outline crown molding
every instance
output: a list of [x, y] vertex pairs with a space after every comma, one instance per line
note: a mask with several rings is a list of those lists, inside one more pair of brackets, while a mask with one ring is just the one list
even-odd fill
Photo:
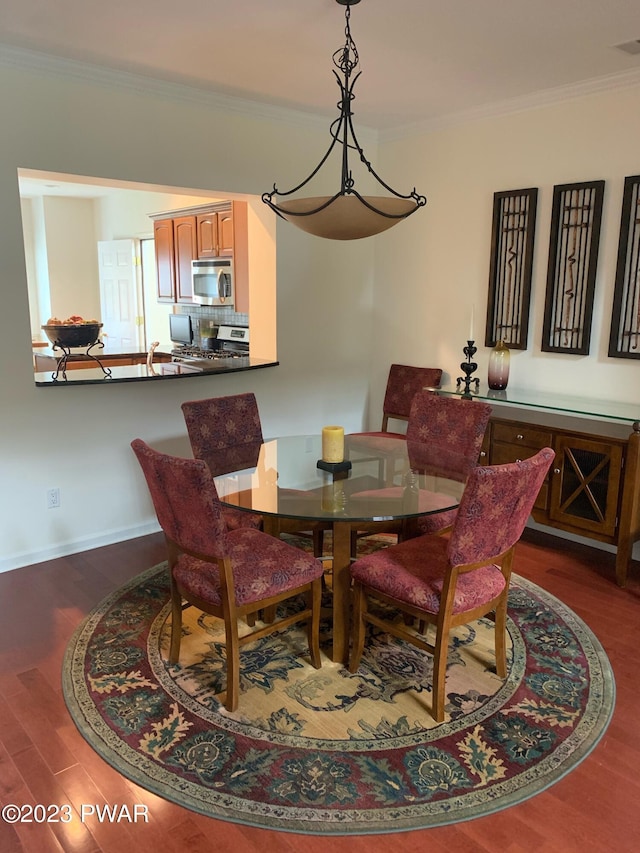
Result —
[[191, 85], [163, 80], [137, 73], [108, 68], [77, 60], [60, 57], [0, 42], [0, 66], [39, 73], [45, 76], [93, 84], [107, 88], [120, 88], [145, 96], [152, 96], [242, 115], [255, 119], [259, 118], [318, 129], [326, 129], [333, 117], [307, 112], [215, 92]]
[[429, 133], [464, 124], [542, 108], [556, 104], [596, 94], [640, 86], [640, 68], [592, 79], [573, 84], [540, 91], [529, 95], [513, 98], [452, 113], [432, 119], [405, 125], [392, 129], [379, 131], [379, 142], [386, 142]]
[[[326, 129], [335, 116], [308, 112], [215, 92], [191, 85], [162, 80], [137, 73], [107, 68], [82, 61], [64, 58], [0, 42], [0, 65], [43, 74], [45, 76], [87, 82], [107, 88], [120, 88], [145, 96], [152, 96], [236, 114], [242, 116], [314, 129]], [[415, 135], [421, 135], [464, 124], [528, 111], [595, 94], [640, 86], [640, 68], [609, 75], [447, 114], [431, 119], [378, 130], [367, 127], [358, 127], [359, 136], [371, 143], [393, 141]]]

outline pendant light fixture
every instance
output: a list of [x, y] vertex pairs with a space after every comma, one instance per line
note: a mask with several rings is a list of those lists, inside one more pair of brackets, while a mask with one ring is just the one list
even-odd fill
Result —
[[[379, 177], [367, 159], [356, 137], [352, 121], [353, 87], [361, 72], [354, 74], [359, 64], [358, 52], [350, 32], [350, 8], [361, 0], [335, 0], [340, 5], [345, 6], [345, 44], [333, 54], [333, 63], [340, 72], [334, 71], [341, 93], [339, 117], [330, 125], [331, 144], [321, 161], [306, 179], [289, 191], [279, 191], [274, 183], [272, 192], [262, 194], [262, 200], [277, 214], [302, 230], [319, 237], [343, 240], [357, 239], [374, 235], [388, 229], [426, 204], [426, 196], [419, 195], [415, 188], [407, 196], [396, 192]], [[315, 177], [336, 147], [341, 150], [342, 159], [340, 187], [334, 195], [299, 198], [285, 198], [299, 191]], [[361, 195], [356, 188], [349, 162], [349, 152], [355, 152], [369, 174], [391, 195], [385, 196]], [[275, 196], [283, 197], [283, 201], [275, 202]]]

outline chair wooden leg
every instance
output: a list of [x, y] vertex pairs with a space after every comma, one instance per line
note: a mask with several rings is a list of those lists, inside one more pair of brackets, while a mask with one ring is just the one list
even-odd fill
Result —
[[349, 666], [349, 671], [354, 674], [357, 670], [360, 662], [364, 647], [365, 631], [365, 625], [364, 614], [366, 613], [367, 605], [366, 593], [362, 585], [356, 581], [353, 588], [352, 639], [352, 645]]
[[448, 654], [449, 632], [438, 630], [435, 643], [433, 673], [433, 682], [432, 689], [433, 693], [432, 706], [432, 714], [436, 722], [443, 722], [445, 715], [445, 697], [446, 673]]
[[324, 531], [320, 528], [314, 528], [312, 532], [313, 546], [313, 552], [315, 557], [319, 558], [323, 556], [324, 546]]
[[312, 582], [307, 596], [308, 606], [311, 610], [311, 615], [307, 624], [308, 642], [309, 646], [311, 663], [317, 669], [321, 668], [321, 661], [319, 641], [319, 631], [322, 591], [322, 586], [321, 579], [317, 579]]
[[507, 601], [505, 597], [504, 602], [499, 604], [495, 612], [494, 630], [495, 632], [495, 643], [496, 673], [501, 678], [505, 678], [507, 674], [506, 655], [506, 633]]
[[356, 528], [352, 528], [351, 533], [351, 559], [354, 560], [357, 558], [357, 554], [358, 534]]
[[169, 664], [176, 664], [179, 660], [180, 649], [182, 634], [182, 598], [173, 580], [171, 582], [171, 611], [172, 615], [169, 660]]
[[229, 712], [237, 710], [239, 699], [239, 670], [240, 666], [239, 657], [239, 641], [237, 620], [231, 620], [226, 613], [225, 620], [226, 654], [227, 662], [226, 670], [227, 682], [227, 686], [225, 706]]

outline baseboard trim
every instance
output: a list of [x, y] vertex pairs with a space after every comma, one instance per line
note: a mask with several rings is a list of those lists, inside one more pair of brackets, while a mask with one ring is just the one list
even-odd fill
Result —
[[160, 527], [156, 520], [140, 525], [103, 532], [97, 536], [91, 536], [62, 543], [58, 543], [54, 546], [31, 552], [23, 552], [7, 558], [0, 559], [0, 573], [58, 558], [86, 551], [154, 533], [159, 531]]
[[[136, 538], [160, 531], [160, 525], [155, 521], [132, 527], [119, 529], [101, 533], [100, 535], [58, 544], [52, 547], [31, 552], [24, 552], [8, 558], [0, 559], [0, 573], [43, 562], [48, 560], [66, 556]], [[529, 519], [527, 527], [536, 530], [602, 550], [615, 553], [615, 547], [602, 542], [574, 535], [570, 533], [536, 523], [533, 519]], [[640, 559], [640, 541], [634, 548], [633, 559]]]

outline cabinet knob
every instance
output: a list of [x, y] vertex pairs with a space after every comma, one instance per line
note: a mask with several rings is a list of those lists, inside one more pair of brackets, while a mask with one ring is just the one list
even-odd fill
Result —
[[559, 474], [561, 473], [561, 469], [557, 468], [554, 468], [553, 473], [555, 474]]
[[515, 461], [518, 463], [522, 462], [522, 459], [518, 458], [517, 457]]
[[479, 455], [480, 455], [481, 458], [487, 457], [485, 456], [487, 455], [485, 451], [481, 451]]
[[521, 434], [517, 434], [516, 437], [519, 440], [523, 440], [524, 436]]

